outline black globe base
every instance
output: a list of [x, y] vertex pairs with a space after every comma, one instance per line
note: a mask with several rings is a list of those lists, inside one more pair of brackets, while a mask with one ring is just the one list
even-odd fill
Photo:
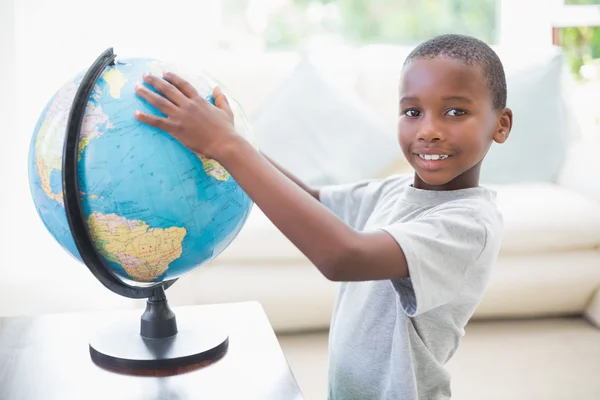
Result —
[[94, 363], [103, 368], [122, 373], [138, 375], [149, 374], [156, 375], [176, 373], [206, 365], [218, 360], [224, 356], [228, 349], [229, 339], [227, 332], [210, 320], [200, 324], [196, 318], [193, 322], [177, 324], [175, 315], [169, 307], [163, 290], [160, 286], [147, 301], [147, 307], [141, 318], [141, 324], [131, 320], [122, 322], [97, 333], [89, 344], [90, 355]]

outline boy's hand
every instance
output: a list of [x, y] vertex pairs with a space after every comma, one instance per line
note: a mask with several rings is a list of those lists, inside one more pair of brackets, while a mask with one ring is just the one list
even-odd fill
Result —
[[217, 86], [213, 91], [216, 107], [200, 96], [196, 90], [190, 83], [173, 73], [168, 72], [163, 75], [164, 79], [150, 74], [144, 74], [144, 81], [164, 96], [153, 92], [140, 83], [136, 87], [136, 93], [168, 117], [164, 118], [139, 111], [135, 111], [135, 117], [142, 122], [167, 132], [192, 151], [210, 158], [218, 159], [218, 152], [235, 139], [240, 137], [236, 134], [233, 122], [233, 113], [225, 96]]

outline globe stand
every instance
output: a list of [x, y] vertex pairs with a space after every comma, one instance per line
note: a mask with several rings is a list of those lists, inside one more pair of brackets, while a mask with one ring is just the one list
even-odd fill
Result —
[[198, 331], [195, 326], [183, 325], [181, 330], [178, 329], [175, 315], [169, 307], [163, 288], [155, 288], [155, 294], [148, 299], [146, 309], [141, 318], [141, 325], [135, 324], [131, 321], [123, 321], [97, 334], [90, 342], [90, 354], [93, 361], [100, 366], [121, 372], [139, 374], [145, 371], [160, 371], [175, 370], [194, 365], [200, 365], [208, 361], [219, 359], [226, 352], [228, 345], [228, 338], [225, 332], [212, 326], [209, 330]]
[[138, 374], [152, 370], [155, 374], [172, 370], [176, 371], [189, 366], [206, 364], [221, 358], [227, 352], [229, 341], [227, 333], [212, 321], [207, 321], [201, 329], [190, 321], [184, 321], [178, 326], [175, 315], [169, 307], [165, 292], [176, 280], [157, 283], [147, 286], [136, 286], [128, 284], [107, 267], [98, 253], [91, 238], [80, 202], [80, 195], [78, 169], [78, 153], [80, 134], [87, 104], [98, 79], [109, 65], [114, 65], [115, 55], [111, 47], [99, 56], [85, 74], [77, 90], [68, 118], [63, 151], [62, 169], [63, 199], [67, 218], [72, 235], [82, 260], [95, 277], [107, 288], [117, 294], [131, 298], [147, 298], [146, 309], [138, 323], [128, 319], [99, 332], [89, 343], [89, 350], [92, 360], [98, 365], [125, 373]]

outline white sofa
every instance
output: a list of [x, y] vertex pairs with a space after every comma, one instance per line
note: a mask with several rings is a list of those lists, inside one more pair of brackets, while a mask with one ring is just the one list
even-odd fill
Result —
[[[564, 127], [564, 140], [569, 147], [553, 180], [520, 179], [520, 174], [514, 174], [514, 182], [488, 184], [498, 191], [499, 205], [505, 217], [505, 229], [501, 251], [489, 288], [474, 318], [517, 318], [568, 315], [583, 315], [600, 327], [600, 160], [595, 154], [600, 147], [600, 140], [583, 131], [569, 109], [571, 88], [563, 70], [559, 74], [550, 71], [553, 63], [563, 64], [559, 49], [549, 48], [525, 55], [499, 52], [505, 65], [509, 82], [509, 106], [515, 105], [515, 129], [509, 141], [537, 127], [537, 121], [525, 128], [518, 129], [524, 112], [550, 119], [544, 123]], [[171, 288], [171, 297], [186, 302], [217, 302], [253, 299], [261, 301], [277, 331], [327, 329], [337, 284], [327, 281], [289, 241], [275, 228], [256, 206], [245, 227], [236, 240], [209, 267], [183, 279]], [[351, 51], [333, 56], [322, 54], [313, 57], [314, 64], [345, 95], [351, 90], [395, 132], [398, 77], [402, 61], [408, 49], [384, 48]], [[260, 59], [247, 60], [243, 71], [226, 66], [237, 64], [226, 57], [217, 60], [213, 67], [254, 121], [259, 121], [261, 116], [277, 97], [276, 93], [293, 74], [300, 57], [292, 55], [273, 55]], [[518, 94], [548, 83], [547, 79], [555, 79], [557, 75], [561, 81], [556, 85], [567, 109], [562, 118], [539, 109], [540, 97], [554, 93], [526, 93], [511, 102], [511, 91]], [[381, 174], [409, 171], [407, 165], [400, 160], [381, 170]], [[549, 144], [539, 143], [520, 152], [543, 153]], [[525, 85], [515, 89], [510, 88], [511, 82]]]
[[[578, 127], [572, 113], [556, 113], [552, 107], [562, 107], [562, 103], [549, 104], [547, 100], [563, 100], [568, 107], [570, 101], [569, 92], [556, 68], [556, 62], [563, 63], [560, 54], [553, 48], [525, 54], [501, 53], [509, 78], [509, 106], [515, 105], [515, 128], [509, 141], [517, 144], [508, 149], [509, 155], [521, 157], [502, 165], [504, 153], [489, 154], [494, 169], [487, 175], [505, 171], [503, 182], [491, 184], [498, 192], [499, 204], [505, 218], [505, 230], [501, 252], [486, 295], [474, 318], [533, 317], [567, 315], [583, 315], [600, 327], [600, 161], [596, 154], [600, 141]], [[308, 261], [270, 222], [255, 206], [248, 221], [235, 241], [212, 263], [182, 278], [166, 292], [171, 304], [178, 305], [254, 300], [260, 300], [277, 332], [327, 329], [338, 284], [326, 280]], [[393, 141], [397, 115], [397, 82], [407, 48], [370, 47], [344, 50], [334, 55], [326, 52], [312, 54], [311, 61], [346, 108], [346, 114], [316, 115], [302, 113], [302, 108], [286, 110], [302, 118], [328, 124], [329, 118], [342, 126], [353, 107], [375, 126], [381, 127], [390, 137], [353, 136], [353, 143], [339, 143], [353, 152], [360, 146]], [[5, 301], [0, 302], [0, 315], [31, 314], [107, 308], [144, 307], [142, 301], [122, 298], [103, 288], [84, 267], [70, 257], [46, 234], [46, 255], [29, 255], [38, 262], [28, 268], [37, 268], [24, 279], [0, 280], [0, 292]], [[282, 53], [265, 55], [221, 55], [210, 60], [206, 67], [223, 82], [257, 127], [257, 143], [264, 145], [268, 135], [258, 129], [267, 125], [263, 117], [271, 107], [286, 107], [287, 102], [279, 93], [294, 77], [302, 57], [297, 54]], [[410, 172], [402, 158], [390, 159], [389, 153], [375, 171], [370, 163], [351, 170], [355, 162], [333, 145], [341, 133], [336, 131], [322, 150], [343, 160], [351, 173], [345, 179], [360, 175], [381, 176], [389, 173]], [[337, 164], [329, 176], [342, 176], [344, 164]], [[539, 123], [547, 130], [560, 138], [546, 138], [545, 131], [535, 132]], [[307, 92], [294, 100], [312, 98], [311, 85], [306, 85]], [[551, 176], [537, 180], [527, 173], [541, 167], [538, 176]], [[292, 130], [293, 126], [282, 126], [283, 135]], [[535, 157], [553, 157], [549, 161], [529, 159]], [[330, 161], [322, 160], [324, 170]], [[286, 154], [274, 154], [285, 160]]]

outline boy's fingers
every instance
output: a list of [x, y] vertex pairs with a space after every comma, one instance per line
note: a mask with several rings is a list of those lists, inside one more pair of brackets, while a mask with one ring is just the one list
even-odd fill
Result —
[[145, 73], [143, 76], [144, 81], [155, 89], [162, 94], [173, 103], [178, 106], [180, 106], [186, 102], [187, 100], [186, 96], [176, 87], [169, 82], [165, 80], [151, 74]]
[[215, 101], [215, 105], [219, 108], [226, 112], [232, 119], [233, 117], [233, 113], [230, 106], [229, 102], [226, 96], [224, 95], [219, 86], [216, 86], [213, 91], [213, 96]]
[[164, 79], [171, 83], [174, 86], [182, 93], [189, 98], [197, 97], [198, 93], [194, 87], [187, 81], [176, 74], [171, 72], [164, 72], [163, 75]]
[[176, 106], [170, 101], [164, 97], [150, 90], [141, 84], [137, 84], [135, 89], [136, 93], [150, 104], [166, 115], [172, 115], [175, 110], [176, 110]]
[[216, 86], [213, 90], [213, 95], [215, 98], [216, 100], [217, 98], [219, 99], [229, 106], [229, 103], [227, 98], [222, 91], [220, 87], [221, 86]]
[[174, 127], [175, 127], [173, 123], [169, 119], [145, 113], [138, 110], [139, 111], [135, 111], [134, 116], [141, 122], [167, 132], [173, 132]]

